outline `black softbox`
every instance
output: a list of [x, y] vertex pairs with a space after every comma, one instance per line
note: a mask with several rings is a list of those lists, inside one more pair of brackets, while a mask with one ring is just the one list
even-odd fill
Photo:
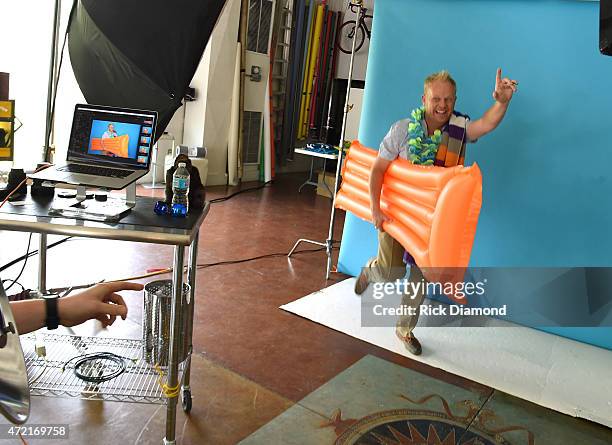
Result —
[[181, 106], [181, 102], [198, 65], [213, 29], [222, 10], [225, 0], [149, 0], [145, 2], [138, 0], [75, 0], [68, 29], [68, 41], [70, 56], [75, 77], [85, 98], [88, 103], [113, 106], [153, 110], [159, 112], [159, 118], [156, 138], [160, 137], [176, 110]]

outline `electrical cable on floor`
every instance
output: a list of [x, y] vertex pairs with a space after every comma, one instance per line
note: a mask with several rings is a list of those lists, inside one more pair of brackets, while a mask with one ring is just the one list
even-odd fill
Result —
[[[70, 288], [74, 290], [85, 289], [104, 282], [108, 283], [120, 281], [131, 281], [170, 273], [174, 270], [171, 267], [158, 270], [137, 276], [122, 278], [118, 279], [101, 281], [93, 283], [48, 289], [48, 292], [56, 294], [60, 293]], [[274, 253], [236, 260], [232, 260], [203, 264], [197, 264], [196, 269], [203, 269], [223, 265], [245, 263], [243, 262], [253, 261], [265, 258], [282, 257], [286, 257], [288, 253]], [[320, 248], [318, 249], [308, 249], [295, 251], [294, 254], [320, 252], [325, 250], [325, 248]], [[184, 272], [187, 272], [187, 266], [184, 266]], [[334, 241], [334, 243], [338, 243], [340, 241]]]
[[259, 190], [266, 187], [274, 182], [274, 180], [270, 180], [259, 186], [251, 188], [238, 191], [227, 196], [210, 200], [209, 203], [212, 204], [225, 201], [230, 199], [242, 193], [244, 193]]
[[[18, 258], [14, 259], [0, 267], [0, 272], [1, 272], [19, 262], [30, 257], [38, 254], [39, 253], [38, 249], [32, 251], [25, 255], [23, 255]], [[64, 238], [53, 243], [47, 246], [47, 250], [48, 250], [73, 238], [75, 238], [71, 236], [67, 236], [69, 237]]]
[[[237, 264], [257, 260], [266, 258], [283, 257], [287, 257], [287, 253], [272, 253], [253, 257], [244, 259], [234, 260], [230, 260], [213, 263], [204, 264], [200, 264], [196, 265], [197, 269], [203, 269], [220, 265]], [[294, 254], [305, 253], [309, 253], [325, 251], [324, 247], [316, 249], [310, 249], [295, 251]]]

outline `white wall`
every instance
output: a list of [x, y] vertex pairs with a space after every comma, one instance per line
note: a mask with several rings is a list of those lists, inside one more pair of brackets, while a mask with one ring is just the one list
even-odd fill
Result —
[[[35, 0], [2, 0], [2, 23], [3, 35], [10, 36], [3, 48], [0, 60], [0, 71], [10, 73], [10, 98], [16, 100], [16, 115], [24, 126], [15, 134], [15, 167], [31, 169], [42, 159], [42, 150], [44, 143], [47, 94], [54, 7], [54, 2]], [[63, 151], [64, 157], [72, 119], [74, 104], [84, 100], [72, 75], [68, 53], [66, 48], [63, 64], [56, 107], [56, 134], [55, 141], [59, 151]], [[62, 18], [60, 32], [60, 46], [63, 39], [71, 3], [63, 2]]]
[[[180, 116], [175, 116], [183, 126], [183, 134], [180, 139], [182, 144], [190, 146], [204, 146], [204, 118], [206, 111], [208, 84], [209, 71], [211, 51], [211, 44], [209, 40], [209, 44], [206, 47], [204, 53], [192, 80], [190, 84], [196, 91], [196, 100], [185, 104], [185, 112], [184, 121], [180, 122]], [[177, 135], [174, 135], [178, 143]]]
[[227, 148], [230, 118], [230, 111], [233, 83], [240, 11], [240, 0], [228, 0], [212, 34], [204, 56], [191, 84], [197, 91], [198, 100], [187, 104], [185, 119], [185, 135], [183, 139], [183, 144], [191, 146], [205, 146], [208, 150], [209, 169], [207, 181], [208, 185], [218, 185], [227, 183]]

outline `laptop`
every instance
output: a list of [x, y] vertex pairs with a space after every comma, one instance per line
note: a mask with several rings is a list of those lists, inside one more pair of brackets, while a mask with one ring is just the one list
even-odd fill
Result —
[[76, 104], [67, 154], [66, 163], [50, 167], [28, 177], [34, 179], [85, 186], [91, 186], [113, 190], [123, 189], [147, 173], [150, 165], [157, 121], [157, 112], [86, 104]]

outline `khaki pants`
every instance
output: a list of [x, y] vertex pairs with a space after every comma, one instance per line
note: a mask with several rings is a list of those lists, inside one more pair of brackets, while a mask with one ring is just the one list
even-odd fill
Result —
[[[379, 231], [378, 237], [379, 243], [377, 257], [370, 259], [363, 270], [369, 283], [394, 281], [404, 276], [406, 271], [406, 267], [403, 261], [404, 249], [399, 242], [385, 232]], [[410, 315], [400, 316], [396, 326], [399, 335], [404, 336], [410, 334], [416, 325], [418, 320], [418, 312], [424, 298], [423, 292], [419, 292], [413, 299], [405, 293], [402, 298], [402, 305], [416, 308], [416, 315], [412, 316]], [[414, 264], [410, 269], [410, 275], [409, 280], [413, 282], [420, 282], [423, 278], [421, 270]]]

